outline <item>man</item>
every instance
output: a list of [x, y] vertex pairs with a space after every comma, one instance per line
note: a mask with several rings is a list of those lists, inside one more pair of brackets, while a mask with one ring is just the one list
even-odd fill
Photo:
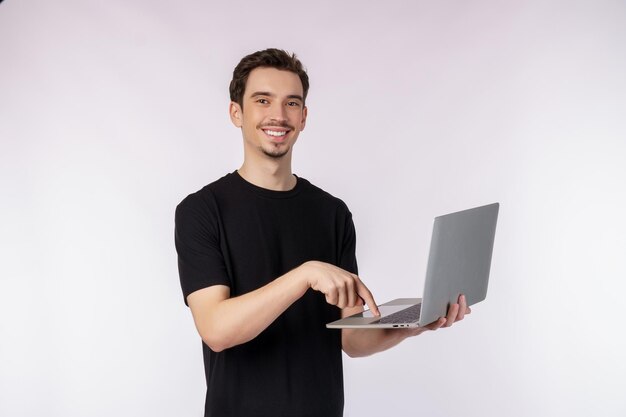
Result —
[[175, 236], [182, 290], [202, 340], [207, 387], [205, 416], [341, 416], [343, 412], [342, 350], [352, 357], [364, 356], [390, 348], [408, 337], [454, 323], [470, 312], [462, 296], [450, 309], [447, 316], [424, 328], [383, 330], [328, 330], [325, 323], [362, 311], [364, 301], [376, 315], [378, 310], [372, 294], [357, 275], [355, 231], [350, 211], [343, 202], [293, 174], [291, 165], [293, 148], [306, 123], [308, 77], [297, 57], [276, 49], [267, 49], [244, 57], [235, 69], [230, 86], [231, 101], [229, 111], [232, 123], [243, 131], [244, 161], [240, 169], [225, 176], [184, 199], [177, 208]]

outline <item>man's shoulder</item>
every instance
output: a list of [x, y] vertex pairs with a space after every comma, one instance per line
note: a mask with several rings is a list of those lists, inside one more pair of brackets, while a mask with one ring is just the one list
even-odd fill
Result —
[[220, 193], [228, 189], [232, 180], [232, 173], [228, 173], [222, 177], [204, 186], [200, 189], [188, 195], [178, 204], [177, 208], [192, 208], [200, 206], [211, 206], [215, 199], [215, 195]]
[[343, 200], [318, 186], [313, 184], [309, 180], [299, 177], [299, 179], [305, 182], [308, 197], [314, 199], [317, 203], [321, 203], [325, 205], [332, 206], [349, 212], [348, 206], [346, 204]]

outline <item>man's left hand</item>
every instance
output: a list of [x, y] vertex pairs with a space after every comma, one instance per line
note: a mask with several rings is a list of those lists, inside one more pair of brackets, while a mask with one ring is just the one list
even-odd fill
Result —
[[435, 331], [441, 327], [451, 327], [456, 322], [463, 320], [466, 315], [471, 313], [471, 309], [467, 305], [465, 295], [460, 295], [457, 303], [450, 305], [446, 317], [441, 317], [436, 321], [425, 326], [411, 329], [401, 329], [407, 333], [407, 337], [418, 335], [429, 330]]

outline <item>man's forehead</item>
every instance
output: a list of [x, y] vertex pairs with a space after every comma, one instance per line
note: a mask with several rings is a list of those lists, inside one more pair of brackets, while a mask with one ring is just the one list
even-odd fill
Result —
[[263, 67], [259, 67], [251, 71], [246, 82], [245, 95], [249, 97], [256, 92], [266, 92], [270, 95], [303, 96], [303, 88], [302, 83], [299, 77], [296, 73], [290, 71], [273, 68]]

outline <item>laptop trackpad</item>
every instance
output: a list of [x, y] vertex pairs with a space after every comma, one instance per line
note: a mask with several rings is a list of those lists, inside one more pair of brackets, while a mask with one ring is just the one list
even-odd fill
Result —
[[405, 304], [389, 305], [393, 303], [391, 302], [378, 306], [381, 316], [376, 316], [369, 310], [359, 313], [343, 319], [343, 324], [348, 325], [357, 325], [368, 324], [373, 323], [377, 321], [382, 317], [392, 314], [405, 309], [415, 304]]

